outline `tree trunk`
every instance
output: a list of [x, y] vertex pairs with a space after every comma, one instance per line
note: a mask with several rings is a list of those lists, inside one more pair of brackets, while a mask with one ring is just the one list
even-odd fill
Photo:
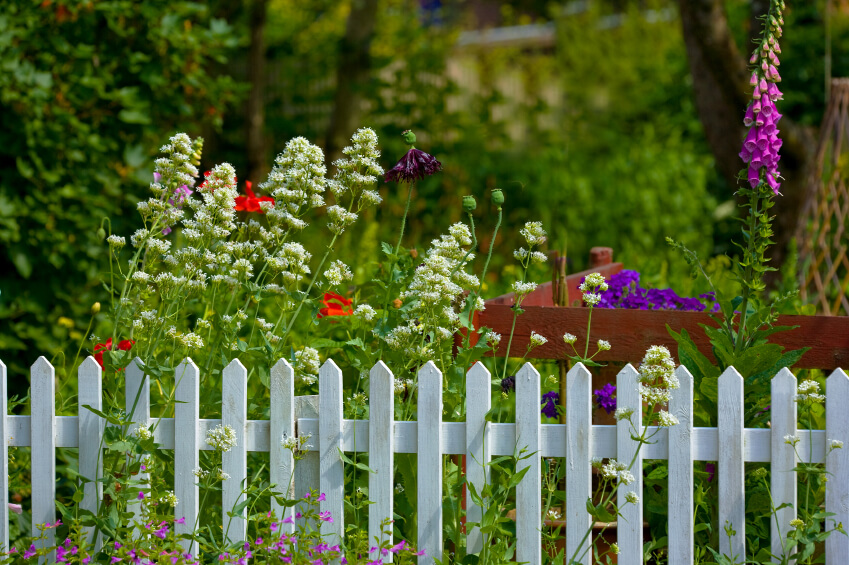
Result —
[[[719, 170], [731, 187], [738, 186], [737, 174], [745, 166], [738, 156], [746, 131], [743, 125], [743, 116], [750, 98], [748, 59], [750, 53], [741, 53], [730, 31], [722, 0], [679, 0], [679, 5], [685, 43], [692, 77], [696, 106], [708, 142]], [[774, 227], [776, 245], [771, 249], [772, 267], [780, 268], [786, 255], [789, 242], [796, 230], [805, 195], [806, 172], [813, 156], [814, 139], [811, 132], [784, 117], [779, 124], [783, 141], [779, 169], [784, 179], [773, 212], [776, 216]], [[753, 4], [753, 11], [763, 14], [769, 3], [757, 0]], [[761, 23], [753, 17], [750, 38], [758, 37]], [[775, 280], [775, 273], [766, 280]]]
[[350, 137], [358, 126], [365, 98], [364, 94], [371, 77], [371, 64], [370, 47], [374, 34], [378, 4], [378, 0], [352, 0], [352, 7], [347, 21], [345, 34], [339, 45], [339, 57], [336, 76], [336, 87], [333, 111], [325, 144], [325, 155], [328, 163], [341, 156], [341, 149], [347, 145]]
[[262, 182], [267, 172], [267, 146], [264, 128], [265, 83], [266, 65], [266, 51], [264, 33], [267, 12], [268, 0], [253, 0], [250, 13], [250, 42], [248, 68], [248, 80], [251, 85], [251, 89], [247, 104], [247, 154], [248, 170], [246, 179], [255, 183]]

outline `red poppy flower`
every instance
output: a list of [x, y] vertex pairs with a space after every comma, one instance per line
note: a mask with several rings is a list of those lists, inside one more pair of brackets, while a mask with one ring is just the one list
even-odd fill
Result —
[[317, 317], [320, 318], [328, 316], [345, 316], [352, 315], [353, 311], [351, 305], [353, 301], [352, 299], [347, 299], [336, 293], [329, 292], [325, 293], [321, 301], [325, 306], [325, 308], [321, 308]]
[[257, 197], [252, 190], [252, 184], [250, 180], [245, 182], [247, 196], [240, 196], [235, 198], [235, 210], [240, 211], [255, 212], [264, 213], [260, 205], [261, 202], [271, 202], [273, 206], [275, 201], [273, 197], [265, 196]]
[[[104, 343], [99, 343], [94, 346], [94, 358], [102, 368], [104, 368], [103, 355], [105, 351], [113, 350], [112, 342], [112, 338], [110, 338]], [[126, 351], [131, 349], [135, 342], [132, 340], [121, 340], [118, 345], [118, 349], [121, 350]]]

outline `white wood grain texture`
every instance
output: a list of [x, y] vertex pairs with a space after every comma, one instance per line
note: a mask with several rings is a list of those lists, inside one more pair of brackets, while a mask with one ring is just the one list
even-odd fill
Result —
[[[382, 361], [378, 361], [370, 371], [369, 392], [369, 437], [368, 464], [374, 472], [369, 474], [369, 500], [374, 503], [368, 506], [368, 535], [369, 547], [376, 546], [375, 539], [383, 541], [384, 537], [381, 528], [381, 522], [386, 519], [393, 520], [394, 483], [394, 375]], [[371, 554], [371, 559], [380, 559], [379, 550]], [[392, 529], [390, 525], [388, 541], [392, 543]], [[391, 553], [383, 560], [387, 563], [391, 563]]]
[[442, 485], [443, 458], [441, 449], [442, 431], [441, 421], [443, 408], [442, 391], [442, 375], [433, 362], [430, 361], [418, 371], [418, 422], [417, 433], [418, 441], [417, 474], [418, 538], [418, 549], [426, 551], [426, 555], [418, 557], [419, 565], [434, 563], [434, 558], [442, 559], [443, 548], [442, 503], [443, 490]]
[[[294, 372], [291, 365], [284, 359], [280, 359], [271, 369], [270, 374], [270, 482], [277, 485], [274, 491], [282, 493], [289, 499], [294, 498], [293, 476], [295, 465], [293, 452], [280, 444], [284, 438], [296, 437], [295, 420]], [[292, 510], [281, 505], [272, 497], [271, 508], [275, 515], [281, 520], [293, 514]], [[282, 532], [290, 534], [294, 532], [294, 523], [282, 523]]]
[[693, 377], [683, 364], [676, 369], [676, 375], [679, 381], [679, 388], [672, 391], [669, 406], [669, 412], [678, 419], [678, 424], [669, 428], [668, 435], [668, 473], [668, 517], [669, 565], [691, 565], [694, 561], [694, 489], [693, 454]]
[[325, 500], [320, 503], [320, 512], [330, 512], [333, 522], [324, 524], [321, 532], [327, 534], [325, 541], [330, 545], [341, 544], [344, 531], [344, 466], [339, 454], [342, 444], [343, 389], [342, 372], [332, 360], [328, 359], [321, 367], [319, 373], [319, 411], [320, 489], [325, 495]]
[[[102, 495], [102, 483], [96, 481], [102, 476], [102, 459], [101, 448], [105, 422], [102, 418], [84, 407], [87, 405], [96, 410], [102, 411], [102, 368], [92, 356], [88, 356], [81, 364], [78, 369], [78, 382], [79, 446], [78, 454], [80, 475], [90, 481], [83, 486], [84, 494], [80, 507], [96, 514]], [[88, 527], [84, 529], [89, 540], [94, 528]]]
[[[633, 463], [630, 470], [635, 480], [629, 485], [620, 484], [617, 493], [617, 503], [621, 513], [617, 526], [617, 533], [620, 550], [617, 562], [621, 565], [643, 565], [643, 519], [642, 512], [643, 482], [642, 463], [644, 455], [639, 449], [639, 443], [630, 438], [632, 434], [640, 434], [642, 430], [642, 400], [639, 392], [638, 373], [632, 365], [628, 364], [617, 374], [617, 408], [631, 408], [633, 412], [630, 421], [626, 418], [617, 422], [617, 461], [627, 465]], [[640, 498], [636, 504], [627, 503], [625, 498], [627, 493], [634, 491]]]
[[573, 558], [579, 563], [589, 565], [590, 561], [589, 541], [583, 538], [591, 524], [591, 519], [586, 507], [586, 501], [592, 496], [592, 479], [590, 462], [592, 451], [592, 375], [582, 363], [576, 363], [566, 375], [566, 419], [565, 430], [566, 510], [564, 518], [569, 527], [565, 528], [565, 555], [567, 560]]
[[[294, 487], [295, 498], [301, 498], [311, 490], [320, 491], [320, 461], [318, 417], [319, 413], [319, 395], [309, 395], [295, 397], [296, 432], [299, 437], [304, 434], [309, 435], [308, 449], [303, 458], [295, 464]], [[302, 415], [311, 419], [312, 427], [306, 425], [302, 427], [299, 423]], [[367, 443], [367, 434], [359, 434], [364, 437]], [[294, 512], [300, 508], [296, 507], [289, 511]], [[352, 451], [352, 446], [346, 451]], [[343, 420], [343, 434], [345, 429]]]
[[[784, 553], [783, 542], [790, 528], [789, 523], [796, 518], [795, 508], [797, 500], [797, 476], [794, 470], [797, 463], [794, 448], [783, 441], [785, 436], [797, 436], [797, 405], [794, 398], [797, 393], [797, 380], [788, 368], [783, 368], [771, 381], [771, 404], [770, 411], [771, 433], [771, 470], [770, 477], [773, 502], [776, 507], [786, 502], [791, 506], [777, 510], [775, 517], [770, 520], [771, 530], [771, 550], [773, 555], [780, 556]], [[790, 560], [788, 565], [793, 565], [796, 560]]]
[[8, 460], [8, 439], [9, 435], [7, 423], [8, 405], [8, 392], [7, 369], [4, 363], [0, 360], [0, 542], [2, 550], [6, 551], [9, 547], [9, 496], [8, 473], [9, 469]]
[[245, 500], [245, 495], [242, 491], [247, 481], [247, 452], [245, 438], [247, 415], [247, 370], [238, 359], [233, 359], [223, 371], [222, 417], [223, 425], [231, 427], [236, 433], [237, 440], [236, 445], [222, 455], [222, 470], [231, 477], [222, 483], [222, 525], [226, 538], [230, 542], [247, 540], [247, 530], [246, 509], [242, 509], [235, 517], [227, 515], [234, 512], [235, 507]]
[[[844, 446], [829, 453], [825, 458], [829, 480], [826, 486], [826, 495], [825, 499], [826, 511], [835, 514], [826, 519], [826, 529], [832, 529], [839, 523], [849, 527], [849, 408], [849, 378], [843, 370], [837, 368], [826, 380], [826, 427], [825, 434], [828, 439], [842, 441]], [[833, 534], [825, 541], [826, 563], [831, 564], [849, 563], [849, 537], [839, 534]], [[801, 454], [807, 453], [800, 450]]]
[[517, 545], [516, 554], [518, 562], [541, 563], [541, 520], [542, 510], [541, 487], [541, 440], [540, 427], [541, 393], [539, 372], [529, 363], [525, 363], [516, 375], [516, 425], [517, 447], [531, 457], [522, 460], [516, 465], [517, 472], [525, 468], [530, 468], [516, 488], [516, 531]]
[[[140, 425], [150, 425], [150, 388], [149, 379], [143, 372], [144, 362], [137, 356], [125, 370], [125, 410], [133, 422], [128, 428], [128, 434], [135, 434]], [[129, 506], [129, 510], [133, 513], [133, 520], [142, 521], [142, 504], [134, 504]], [[141, 488], [146, 488], [149, 484], [149, 474], [145, 471], [140, 471], [137, 479]], [[170, 436], [173, 441], [173, 421]], [[135, 530], [133, 535], [138, 536], [139, 532]], [[154, 427], [153, 432], [156, 437], [156, 431]]]
[[745, 560], [745, 474], [743, 440], [743, 377], [732, 367], [728, 367], [718, 379], [718, 459], [717, 468], [719, 492], [719, 512], [720, 548], [728, 549], [728, 541], [724, 528], [728, 522], [736, 533], [731, 538], [730, 550], [737, 561]]
[[[37, 536], [38, 526], [56, 521], [55, 501], [56, 497], [55, 436], [55, 370], [45, 357], [41, 355], [31, 367], [31, 428], [32, 440], [31, 457], [32, 503], [32, 530]], [[55, 544], [55, 529], [49, 527], [45, 532], [46, 539], [36, 542], [36, 547], [49, 547]], [[52, 553], [49, 561], [54, 561]]]
[[[485, 485], [489, 480], [490, 442], [487, 436], [489, 427], [486, 416], [491, 408], [491, 374], [482, 363], [478, 362], [468, 371], [466, 378], [466, 481], [474, 485], [478, 493], [482, 492]], [[467, 528], [467, 553], [477, 553], [482, 550], [484, 538], [478, 527]], [[467, 486], [466, 491], [466, 522], [481, 522], [483, 509], [472, 501], [471, 492]]]
[[[175, 368], [176, 398], [174, 426], [175, 492], [178, 502], [175, 512], [176, 516], [185, 518], [185, 524], [175, 524], [175, 531], [178, 535], [192, 532], [199, 513], [199, 490], [196, 485], [197, 479], [193, 472], [199, 465], [199, 386], [200, 378], [198, 368], [189, 357]], [[187, 552], [191, 553], [193, 544], [184, 540], [181, 544]]]

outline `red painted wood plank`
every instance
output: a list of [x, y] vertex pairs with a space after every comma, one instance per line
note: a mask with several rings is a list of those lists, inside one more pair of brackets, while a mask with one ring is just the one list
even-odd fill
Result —
[[[709, 343], [699, 323], [716, 326], [706, 313], [671, 311], [649, 311], [595, 308], [593, 312], [590, 351], [594, 351], [597, 339], [605, 339], [611, 343], [612, 350], [598, 354], [597, 360], [638, 363], [650, 345], [666, 345], [675, 356], [678, 344], [667, 334], [666, 324], [676, 331], [686, 328], [701, 351], [713, 360]], [[811, 348], [795, 367], [831, 370], [840, 367], [849, 369], [849, 317], [825, 316], [788, 316], [779, 317], [778, 325], [799, 325], [798, 329], [771, 335], [771, 341], [792, 350], [807, 346]], [[525, 351], [532, 330], [548, 338], [549, 342], [531, 352], [531, 357], [539, 359], [563, 359], [568, 347], [562, 340], [563, 333], [568, 332], [578, 336], [578, 344], [584, 344], [589, 309], [525, 306], [523, 314], [518, 317], [512, 348], [513, 354], [519, 356]], [[497, 355], [504, 356], [513, 317], [513, 309], [507, 305], [487, 303], [486, 310], [479, 314], [478, 325], [489, 327], [502, 335], [501, 347]]]

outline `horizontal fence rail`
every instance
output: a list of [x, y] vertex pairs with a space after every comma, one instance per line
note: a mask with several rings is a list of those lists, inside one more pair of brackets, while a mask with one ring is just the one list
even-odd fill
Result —
[[[200, 451], [211, 449], [206, 443], [206, 432], [224, 423], [237, 431], [237, 447], [223, 456], [223, 470], [232, 477], [223, 484], [223, 505], [231, 508], [243, 500], [240, 486], [247, 476], [247, 452], [270, 452], [270, 481], [285, 484], [294, 471], [294, 496], [314, 488], [326, 494], [319, 509], [335, 516], [329, 533], [338, 540], [344, 531], [344, 463], [338, 451], [369, 453], [369, 495], [373, 504], [368, 507], [369, 537], [380, 536], [380, 523], [393, 513], [394, 472], [393, 459], [396, 453], [417, 454], [418, 545], [427, 552], [418, 562], [430, 563], [442, 553], [442, 455], [466, 456], [468, 479], [480, 490], [489, 473], [482, 465], [494, 456], [511, 455], [524, 447], [533, 455], [520, 463], [531, 468], [517, 488], [517, 560], [538, 563], [541, 558], [541, 458], [562, 458], [566, 471], [566, 556], [586, 549], [584, 535], [591, 522], [585, 505], [592, 492], [591, 457], [631, 460], [635, 447], [626, 420], [613, 425], [592, 425], [592, 374], [580, 363], [566, 374], [566, 424], [540, 423], [540, 375], [529, 362], [516, 375], [516, 423], [486, 422], [494, 386], [488, 370], [478, 363], [467, 372], [467, 403], [466, 422], [442, 422], [442, 374], [432, 362], [418, 370], [418, 421], [394, 421], [394, 375], [381, 361], [370, 372], [369, 420], [343, 419], [342, 371], [330, 359], [320, 368], [318, 396], [295, 396], [293, 368], [283, 359], [270, 370], [270, 420], [247, 420], [247, 369], [236, 359], [223, 372], [221, 419], [200, 419], [200, 371], [189, 358], [176, 368], [176, 417], [151, 418], [149, 382], [138, 359], [126, 369], [126, 412], [134, 417], [131, 431], [141, 424], [156, 424], [153, 437], [161, 449], [175, 451], [176, 513], [193, 525], [198, 513], [198, 489], [192, 472], [198, 465]], [[693, 462], [717, 462], [720, 525], [730, 522], [737, 533], [730, 542], [734, 554], [745, 555], [745, 462], [770, 463], [774, 505], [796, 504], [796, 454], [783, 437], [796, 434], [801, 462], [825, 462], [829, 475], [825, 510], [835, 514], [826, 525], [849, 524], [849, 377], [839, 368], [826, 379], [826, 430], [797, 431], [796, 378], [785, 368], [772, 379], [770, 429], [744, 429], [743, 378], [729, 367], [718, 379], [718, 427], [704, 428], [693, 426], [693, 378], [683, 365], [675, 371], [682, 386], [673, 392], [669, 410], [680, 424], [659, 430], [637, 460], [668, 460], [669, 564], [684, 565], [694, 562]], [[8, 447], [32, 447], [32, 527], [56, 520], [55, 448], [79, 448], [80, 475], [92, 478], [102, 473], [99, 449], [106, 424], [85, 406], [101, 409], [101, 368], [91, 356], [79, 367], [79, 416], [55, 416], [54, 368], [41, 356], [31, 369], [32, 403], [30, 416], [6, 415], [0, 422], [0, 474], [6, 482], [0, 502], [0, 541], [8, 547]], [[620, 565], [642, 564], [643, 507], [641, 503], [625, 505], [617, 529]], [[617, 405], [641, 412], [636, 370], [628, 364], [617, 376]], [[833, 535], [825, 542], [827, 564], [849, 563], [849, 536]], [[280, 447], [281, 438], [311, 434], [309, 453], [296, 465], [289, 450]], [[772, 552], [780, 553], [781, 536], [795, 515], [793, 505], [781, 509], [771, 534]], [[232, 520], [225, 514], [223, 528], [234, 542], [245, 538], [246, 520]], [[93, 511], [102, 494], [98, 483], [86, 483], [82, 506]], [[469, 551], [479, 551], [485, 539], [475, 527], [466, 532]], [[7, 394], [6, 367], [0, 362], [0, 403], [5, 411]], [[478, 521], [482, 512], [466, 494], [467, 520]], [[826, 455], [828, 440], [840, 440], [848, 447]], [[641, 494], [642, 472], [633, 472], [638, 481], [628, 487]], [[589, 554], [579, 562], [589, 564]], [[282, 516], [283, 508], [272, 506]]]

